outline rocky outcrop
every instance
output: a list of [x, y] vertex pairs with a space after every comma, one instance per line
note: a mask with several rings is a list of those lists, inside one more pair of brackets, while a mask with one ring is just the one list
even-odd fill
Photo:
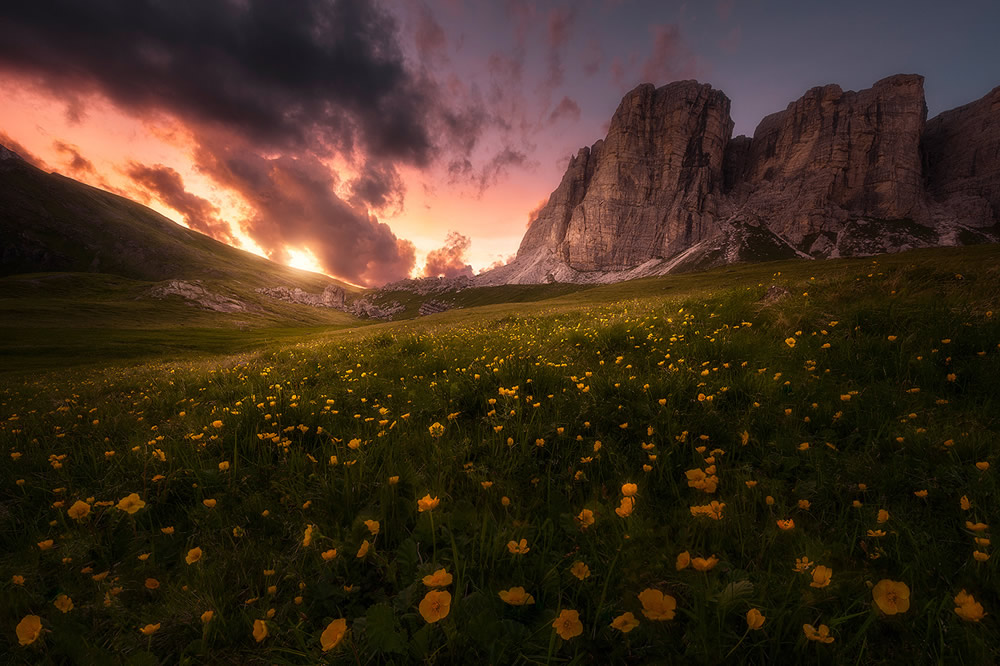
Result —
[[189, 282], [178, 280], [172, 280], [154, 287], [149, 292], [149, 296], [159, 299], [163, 299], [173, 296], [181, 297], [190, 305], [202, 309], [220, 312], [244, 312], [249, 309], [246, 303], [208, 290], [198, 281]]
[[328, 285], [323, 291], [317, 294], [306, 292], [298, 287], [292, 288], [283, 286], [257, 289], [257, 292], [271, 298], [287, 302], [317, 307], [323, 307], [344, 310], [345, 306], [346, 293], [344, 289], [334, 285]]
[[421, 304], [418, 310], [418, 316], [424, 316], [443, 312], [453, 308], [454, 306], [448, 303], [442, 301], [431, 299]]
[[356, 300], [349, 304], [347, 311], [359, 317], [389, 320], [399, 313], [405, 310], [405, 306], [397, 301], [393, 301], [387, 304], [379, 304], [373, 301], [369, 295]]
[[427, 277], [411, 279], [405, 279], [384, 285], [376, 290], [381, 294], [403, 291], [419, 295], [426, 295], [442, 293], [453, 293], [473, 286], [473, 279], [465, 274], [452, 277]]
[[476, 285], [554, 282], [607, 282], [741, 261], [792, 257], [815, 258], [872, 254], [933, 245], [996, 241], [1000, 234], [1000, 87], [979, 101], [927, 121], [922, 76], [897, 74], [856, 93], [831, 85], [813, 88], [785, 109], [763, 119], [752, 137], [730, 137], [729, 100], [719, 91], [690, 80], [655, 88], [647, 83], [626, 94], [613, 117], [607, 137], [573, 156], [559, 185], [531, 223], [512, 263], [476, 277]]

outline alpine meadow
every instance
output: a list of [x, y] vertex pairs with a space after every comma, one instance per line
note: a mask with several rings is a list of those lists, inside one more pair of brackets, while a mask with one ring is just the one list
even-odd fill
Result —
[[201, 663], [453, 663], [476, 659], [492, 663], [647, 662], [988, 663], [997, 659], [998, 571], [990, 539], [1000, 488], [996, 478], [1000, 359], [1000, 249], [984, 247], [916, 251], [872, 259], [758, 264], [598, 287], [532, 303], [489, 305], [276, 342], [262, 334], [259, 348], [236, 356], [136, 361], [6, 374], [0, 398], [4, 532], [2, 607], [5, 652], [18, 663], [56, 662]]
[[1000, 1], [731, 0], [21, 0], [0, 8], [0, 666], [472, 666], [989, 666], [1000, 658], [1000, 278]]

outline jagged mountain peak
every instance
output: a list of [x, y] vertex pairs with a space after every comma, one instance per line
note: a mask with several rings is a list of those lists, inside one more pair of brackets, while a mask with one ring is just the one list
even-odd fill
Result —
[[[607, 136], [571, 159], [562, 180], [526, 231], [514, 262], [477, 277], [477, 284], [527, 283], [553, 281], [604, 282], [755, 258], [753, 252], [735, 251], [734, 231], [753, 219], [754, 236], [766, 245], [804, 257], [844, 256], [933, 245], [996, 240], [1000, 215], [1000, 87], [976, 102], [928, 119], [921, 75], [899, 74], [881, 79], [865, 90], [846, 91], [836, 84], [813, 87], [782, 110], [764, 117], [751, 137], [731, 137], [730, 101], [722, 91], [690, 79], [659, 86], [641, 84], [624, 95], [612, 118]], [[679, 261], [681, 257], [720, 242], [729, 249], [702, 253], [698, 262]]]

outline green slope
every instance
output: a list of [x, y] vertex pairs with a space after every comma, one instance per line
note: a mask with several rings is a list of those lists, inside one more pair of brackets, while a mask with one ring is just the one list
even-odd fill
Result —
[[[230, 246], [186, 228], [133, 201], [56, 174], [46, 173], [17, 158], [0, 159], [0, 323], [23, 330], [54, 327], [155, 328], [183, 326], [244, 328], [265, 326], [342, 325], [357, 323], [357, 318], [336, 310], [292, 304], [262, 296], [257, 289], [277, 286], [296, 287], [315, 294], [333, 285], [352, 296], [363, 290], [323, 275], [287, 267]], [[213, 295], [233, 299], [247, 306], [240, 312], [218, 312], [198, 306], [178, 296], [153, 297], [152, 290], [174, 280], [195, 284]]]
[[[490, 305], [348, 331], [297, 330], [268, 338], [222, 339], [229, 331], [164, 331], [129, 343], [130, 359], [104, 366], [0, 377], [1, 516], [0, 651], [9, 663], [373, 664], [377, 663], [1000, 664], [1000, 591], [996, 542], [1000, 455], [1000, 247], [993, 245], [839, 261], [760, 264], [595, 288], [532, 303]], [[30, 645], [20, 646], [14, 627], [30, 614], [38, 616], [45, 631]], [[446, 618], [428, 622], [435, 580], [451, 595]], [[553, 619], [577, 612], [582, 633], [564, 640], [554, 633]], [[350, 630], [339, 645], [324, 651], [323, 632], [341, 617]], [[910, 597], [908, 607], [886, 605], [883, 580]], [[518, 607], [502, 601], [514, 585], [532, 595], [533, 603]], [[136, 366], [144, 344], [174, 349]], [[627, 612], [640, 624], [626, 636], [612, 624]], [[813, 644], [809, 627], [826, 625], [834, 642]], [[747, 627], [750, 608], [767, 618], [758, 632]], [[778, 301], [764, 298], [772, 283], [788, 290]]]
[[349, 291], [359, 291], [354, 287], [328, 277], [284, 266], [227, 245], [179, 225], [141, 204], [56, 174], [48, 174], [16, 158], [0, 161], [0, 232], [4, 239], [3, 253], [0, 257], [0, 275], [45, 272], [102, 273], [146, 281], [158, 281], [170, 279], [239, 281], [249, 286], [298, 286], [308, 290], [321, 289], [329, 284], [336, 284]]
[[[686, 273], [593, 287], [577, 287], [568, 293], [564, 285], [509, 286], [461, 291], [458, 296], [469, 300], [468, 306], [420, 318], [391, 322], [358, 321], [338, 312], [326, 313], [334, 320], [307, 329], [306, 312], [299, 321], [277, 319], [219, 332], [220, 313], [203, 313], [182, 331], [164, 323], [165, 317], [183, 319], [192, 308], [182, 302], [159, 301], [162, 312], [147, 312], [143, 303], [131, 304], [115, 296], [116, 290], [128, 291], [128, 281], [104, 276], [102, 285], [94, 286], [87, 317], [80, 315], [72, 332], [60, 323], [67, 317], [54, 297], [45, 313], [36, 305], [30, 316], [45, 325], [15, 328], [0, 326], [0, 373], [120, 362], [130, 364], [150, 360], [206, 358], [273, 348], [278, 343], [318, 344], [330, 339], [353, 338], [363, 327], [366, 336], [393, 336], [428, 333], [458, 326], [489, 327], [533, 317], [572, 316], [584, 320], [597, 316], [594, 310], [609, 306], [645, 307], [652, 302], [710, 298], [734, 289], [762, 289], [773, 283], [787, 285], [802, 307], [803, 317], [813, 306], [809, 298], [800, 296], [811, 288], [836, 286], [836, 297], [848, 301], [857, 298], [848, 282], [863, 282], [867, 275], [890, 274], [899, 294], [913, 293], [934, 294], [933, 299], [947, 301], [954, 292], [975, 298], [979, 310], [995, 309], [1000, 300], [1000, 244], [948, 248], [933, 248], [877, 257], [814, 261], [789, 261], [729, 266], [701, 273]], [[0, 322], [14, 321], [21, 303], [30, 302], [23, 283], [46, 276], [16, 276], [0, 279], [0, 294], [17, 287], [14, 298], [0, 298]], [[417, 307], [424, 297], [416, 297], [407, 307]], [[288, 304], [288, 309], [316, 310]], [[873, 308], [885, 308], [885, 303], [872, 302]]]

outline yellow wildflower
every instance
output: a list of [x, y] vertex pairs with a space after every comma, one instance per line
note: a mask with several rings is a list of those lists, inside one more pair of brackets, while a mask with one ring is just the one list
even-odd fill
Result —
[[812, 576], [812, 581], [810, 584], [811, 587], [822, 588], [829, 586], [832, 576], [832, 569], [822, 565], [817, 565], [813, 571]]
[[266, 622], [260, 618], [254, 621], [252, 634], [257, 643], [261, 643], [268, 635], [268, 628]]
[[749, 630], [760, 630], [765, 622], [766, 618], [758, 609], [752, 608], [746, 614], [746, 621]]
[[505, 603], [516, 606], [527, 605], [531, 605], [535, 603], [533, 596], [527, 593], [523, 587], [518, 586], [505, 590], [499, 592], [500, 599]]
[[83, 501], [78, 500], [68, 509], [67, 514], [69, 517], [75, 520], [81, 520], [89, 514], [91, 510], [91, 505]]
[[676, 600], [672, 595], [666, 595], [662, 592], [651, 588], [647, 588], [640, 593], [638, 597], [643, 606], [643, 613], [648, 619], [660, 621], [665, 620], [671, 620], [675, 618]]
[[971, 622], [979, 622], [986, 614], [981, 603], [975, 601], [974, 597], [964, 589], [959, 592], [954, 599], [955, 606], [954, 611], [961, 619]]
[[904, 582], [882, 579], [873, 587], [873, 597], [876, 604], [881, 611], [887, 615], [893, 615], [908, 611], [910, 604], [910, 590]]
[[440, 501], [438, 497], [431, 497], [428, 492], [423, 498], [418, 500], [418, 511], [421, 512], [430, 511], [438, 506]]
[[639, 625], [639, 622], [632, 612], [627, 612], [613, 619], [610, 625], [611, 627], [620, 631], [623, 633], [628, 633]]
[[558, 635], [564, 640], [568, 640], [582, 634], [583, 630], [583, 626], [580, 620], [578, 611], [564, 609], [557, 618], [553, 621], [552, 625]]
[[41, 618], [36, 615], [26, 615], [17, 625], [15, 631], [17, 637], [20, 645], [24, 646], [29, 645], [35, 642], [41, 634], [42, 628]]
[[716, 556], [713, 555], [708, 558], [697, 557], [691, 558], [691, 566], [698, 571], [706, 572], [709, 571], [715, 567], [719, 560]]
[[507, 547], [510, 553], [515, 554], [523, 554], [527, 553], [530, 549], [527, 544], [526, 539], [522, 538], [519, 543], [512, 540], [508, 542]]
[[322, 649], [325, 653], [337, 646], [343, 639], [347, 631], [347, 623], [346, 618], [341, 618], [332, 621], [321, 634], [320, 640]]
[[621, 499], [620, 506], [615, 509], [616, 514], [623, 518], [630, 516], [633, 511], [635, 502], [632, 496], [626, 496]]
[[124, 511], [130, 515], [145, 507], [145, 502], [141, 499], [137, 493], [131, 493], [120, 500], [116, 506], [118, 509]]
[[418, 606], [418, 610], [425, 621], [429, 623], [435, 623], [448, 615], [450, 611], [451, 597], [450, 593], [446, 591], [430, 590], [425, 596]]
[[804, 624], [803, 629], [805, 636], [810, 640], [825, 643], [832, 643], [835, 638], [829, 635], [829, 628], [826, 624], [821, 624], [818, 629], [810, 624]]
[[428, 587], [444, 587], [450, 585], [454, 577], [443, 568], [437, 570], [431, 575], [424, 576], [422, 580], [424, 585]]

